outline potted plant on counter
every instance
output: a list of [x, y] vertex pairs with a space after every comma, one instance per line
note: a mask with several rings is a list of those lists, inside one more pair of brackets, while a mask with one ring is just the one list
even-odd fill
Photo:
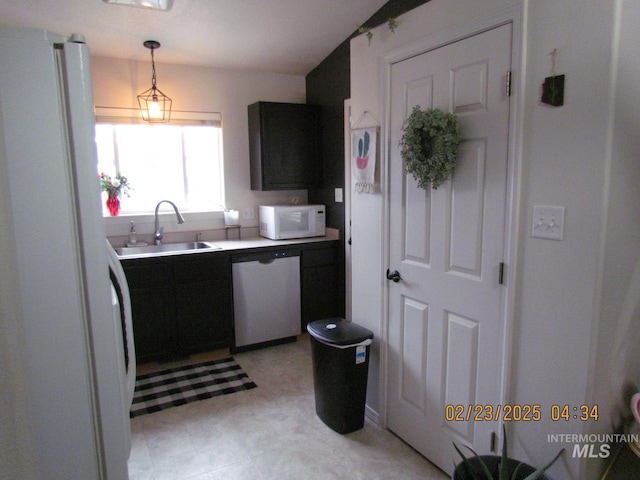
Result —
[[127, 178], [119, 173], [118, 172], [114, 178], [104, 173], [100, 173], [101, 190], [107, 192], [107, 197], [106, 204], [111, 216], [117, 216], [120, 211], [120, 201], [119, 197], [122, 192], [129, 197], [129, 191], [131, 188]]
[[468, 458], [465, 456], [458, 446], [454, 442], [454, 447], [463, 460], [456, 467], [452, 476], [452, 480], [549, 480], [545, 473], [558, 459], [564, 451], [564, 448], [557, 454], [553, 460], [543, 467], [537, 469], [525, 463], [509, 458], [508, 455], [506, 431], [503, 425], [503, 443], [501, 456], [493, 455], [478, 455], [472, 448], [464, 446], [475, 456]]

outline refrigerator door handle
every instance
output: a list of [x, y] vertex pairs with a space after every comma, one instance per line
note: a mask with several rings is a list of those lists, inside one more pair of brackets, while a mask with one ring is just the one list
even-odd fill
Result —
[[108, 240], [106, 240], [110, 271], [111, 269], [120, 289], [122, 300], [121, 310], [124, 314], [123, 322], [125, 329], [123, 333], [123, 339], [126, 339], [126, 349], [128, 356], [128, 364], [126, 370], [126, 393], [127, 397], [126, 412], [128, 412], [132, 403], [135, 386], [136, 370], [136, 363], [135, 348], [130, 295], [128, 285], [124, 271], [116, 254]]

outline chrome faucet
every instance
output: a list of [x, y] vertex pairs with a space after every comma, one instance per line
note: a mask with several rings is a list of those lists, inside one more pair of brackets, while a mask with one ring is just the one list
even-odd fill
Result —
[[181, 224], [185, 222], [184, 218], [180, 213], [176, 205], [172, 202], [168, 200], [161, 200], [157, 205], [155, 209], [155, 228], [154, 241], [155, 245], [161, 245], [163, 237], [163, 231], [164, 227], [159, 227], [159, 208], [162, 203], [169, 203], [173, 208], [176, 214], [178, 223]]

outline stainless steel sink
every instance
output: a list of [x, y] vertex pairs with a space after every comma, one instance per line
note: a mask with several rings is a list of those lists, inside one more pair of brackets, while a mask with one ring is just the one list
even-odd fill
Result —
[[220, 246], [207, 242], [184, 242], [182, 243], [172, 243], [157, 245], [151, 245], [131, 247], [125, 247], [115, 248], [117, 255], [121, 257], [149, 255], [148, 256], [158, 254], [184, 252], [207, 249], [210, 250], [217, 250], [222, 248]]

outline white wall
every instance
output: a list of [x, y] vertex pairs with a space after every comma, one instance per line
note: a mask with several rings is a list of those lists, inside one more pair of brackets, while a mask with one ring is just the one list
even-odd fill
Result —
[[[574, 478], [586, 478], [586, 470], [580, 475], [577, 459], [571, 459], [573, 444], [548, 444], [545, 437], [552, 433], [582, 433], [589, 425], [589, 421], [551, 422], [549, 409], [553, 404], [577, 406], [593, 402], [588, 390], [591, 339], [598, 320], [596, 306], [600, 274], [598, 261], [602, 239], [605, 171], [609, 124], [611, 55], [614, 12], [613, 2], [529, 1], [526, 44], [527, 48], [522, 149], [521, 240], [518, 245], [519, 267], [516, 289], [518, 301], [514, 318], [516, 332], [513, 343], [512, 386], [511, 394], [513, 403], [541, 403], [547, 419], [530, 425], [515, 425], [514, 434], [518, 452], [540, 465], [562, 447], [568, 447], [563, 462], [569, 465]], [[531, 210], [536, 204], [565, 206], [565, 237], [560, 243], [530, 237]], [[566, 74], [565, 105], [559, 109], [538, 104], [540, 83], [551, 73], [551, 50], [558, 48], [556, 72]], [[592, 459], [584, 462], [583, 468], [594, 471], [600, 463]]]
[[[606, 172], [607, 176], [606, 235], [601, 258], [603, 270], [600, 309], [600, 323], [593, 361], [593, 402], [598, 404], [605, 415], [618, 425], [620, 418], [629, 415], [629, 401], [632, 394], [640, 390], [640, 321], [640, 223], [639, 219], [640, 191], [638, 187], [640, 176], [639, 154], [640, 150], [640, 97], [638, 93], [638, 80], [640, 76], [640, 53], [637, 47], [640, 41], [640, 32], [637, 27], [640, 16], [640, 4], [633, 0], [624, 0], [620, 5], [619, 15], [620, 23], [616, 45], [619, 49], [614, 71], [615, 76], [611, 142], [611, 153]], [[609, 430], [609, 424], [602, 422], [591, 427], [595, 433]]]
[[[222, 113], [225, 184], [225, 203], [228, 208], [239, 209], [252, 206], [255, 210], [255, 219], [241, 221], [242, 227], [254, 227], [258, 225], [257, 205], [271, 203], [288, 203], [292, 197], [298, 197], [301, 203], [307, 202], [307, 190], [279, 192], [259, 192], [250, 190], [247, 106], [258, 101], [305, 103], [306, 95], [305, 77], [299, 76], [247, 71], [233, 71], [190, 66], [163, 64], [157, 61], [163, 55], [160, 49], [156, 54], [157, 87], [173, 99], [173, 110], [218, 112]], [[100, 57], [91, 57], [95, 105], [102, 107], [137, 108], [137, 95], [151, 86], [151, 62], [139, 62]], [[118, 233], [126, 236], [128, 221], [117, 223], [110, 235]], [[220, 214], [211, 215], [210, 228], [219, 228], [223, 225]], [[181, 231], [192, 227], [202, 231], [202, 225], [191, 223], [188, 218]], [[165, 231], [169, 233], [177, 226], [172, 223], [165, 226]], [[155, 205], [150, 205], [151, 212]]]
[[[516, 264], [510, 266], [515, 278], [509, 279], [515, 290], [512, 317], [513, 335], [509, 403], [542, 405], [543, 421], [509, 425], [513, 455], [537, 465], [551, 458], [562, 447], [574, 446], [547, 443], [549, 433], [579, 433], [593, 430], [612, 431], [610, 410], [621, 405], [622, 384], [638, 383], [640, 357], [633, 346], [637, 344], [638, 288], [640, 281], [638, 219], [638, 133], [637, 83], [639, 63], [636, 51], [638, 11], [631, 0], [608, 2], [592, 0], [480, 1], [434, 0], [400, 17], [400, 25], [392, 35], [385, 26], [375, 29], [371, 46], [363, 35], [351, 42], [352, 110], [355, 119], [365, 110], [384, 123], [382, 63], [385, 55], [398, 52], [419, 39], [446, 35], [446, 31], [502, 14], [508, 6], [522, 11], [522, 37], [513, 39], [516, 46], [522, 45], [522, 65], [514, 74], [518, 113], [516, 117], [517, 221], [514, 226]], [[353, 320], [374, 330], [378, 338], [384, 337], [386, 295], [383, 212], [385, 204], [386, 160], [383, 147], [380, 183], [382, 194], [352, 196]], [[565, 239], [560, 242], [530, 237], [532, 207], [536, 204], [565, 206]], [[597, 422], [551, 422], [551, 404], [591, 404], [601, 401], [601, 419]], [[557, 108], [540, 105], [540, 86], [551, 71], [552, 50], [557, 49], [556, 74], [566, 74], [565, 106]], [[570, 450], [554, 469], [554, 478], [590, 478], [598, 474], [598, 460], [572, 461]], [[376, 360], [372, 360], [367, 406], [375, 412], [384, 412], [384, 398], [380, 387], [384, 373]], [[615, 70], [616, 7], [624, 5], [619, 62]], [[611, 94], [615, 71], [618, 75], [615, 103]], [[611, 347], [621, 349], [612, 356]], [[377, 342], [373, 353], [380, 353]]]

